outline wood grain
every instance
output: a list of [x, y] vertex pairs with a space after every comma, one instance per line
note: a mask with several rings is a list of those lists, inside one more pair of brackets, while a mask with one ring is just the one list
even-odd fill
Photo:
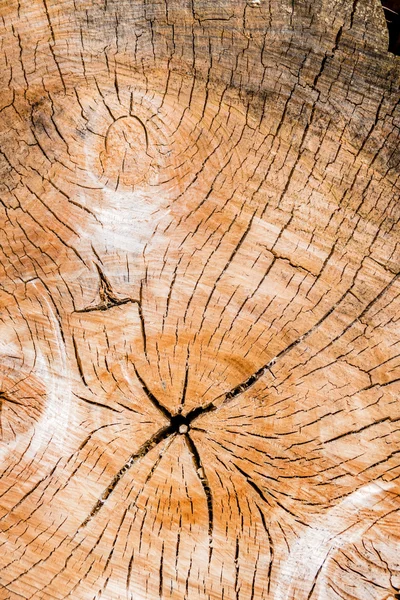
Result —
[[399, 196], [400, 58], [390, 53], [384, 12], [379, 0], [161, 0], [0, 0], [0, 501], [0, 600], [265, 600], [387, 600], [400, 597], [400, 459]]

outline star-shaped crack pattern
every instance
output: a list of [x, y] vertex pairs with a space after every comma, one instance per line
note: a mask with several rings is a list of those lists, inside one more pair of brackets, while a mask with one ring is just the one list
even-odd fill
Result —
[[143, 598], [255, 600], [329, 600], [336, 597], [398, 594], [395, 523], [399, 510], [399, 354], [398, 131], [397, 67], [386, 53], [375, 2], [321, 2], [319, 19], [312, 17], [312, 3], [242, 2], [146, 3], [92, 3], [89, 12], [70, 2], [31, 1], [29, 8], [6, 6], [0, 76], [4, 78], [0, 116], [0, 164], [1, 366], [2, 468], [0, 498], [0, 584], [5, 595], [40, 600], [67, 598], [117, 600]]
[[215, 410], [216, 406], [211, 403], [203, 407], [198, 407], [192, 410], [185, 415], [181, 412], [172, 415], [168, 410], [151, 392], [141, 376], [135, 368], [136, 375], [142, 386], [143, 390], [153, 406], [164, 416], [170, 423], [158, 431], [141, 446], [127, 461], [115, 475], [89, 514], [83, 522], [80, 529], [84, 528], [90, 521], [100, 510], [112, 493], [119, 482], [123, 477], [136, 463], [140, 459], [144, 457], [155, 447], [163, 441], [177, 434], [184, 435], [187, 447], [192, 457], [194, 468], [203, 488], [207, 504], [208, 516], [209, 554], [209, 560], [211, 560], [212, 550], [213, 518], [213, 499], [205, 468], [202, 463], [201, 458], [195, 443], [190, 434], [190, 428], [197, 418], [203, 414]]

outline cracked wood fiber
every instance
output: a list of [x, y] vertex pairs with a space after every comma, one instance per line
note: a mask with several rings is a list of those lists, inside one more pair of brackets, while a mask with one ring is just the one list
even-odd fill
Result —
[[399, 104], [400, 58], [389, 53], [385, 15], [378, 0], [0, 0], [0, 600], [266, 600], [387, 600], [400, 597], [400, 369]]

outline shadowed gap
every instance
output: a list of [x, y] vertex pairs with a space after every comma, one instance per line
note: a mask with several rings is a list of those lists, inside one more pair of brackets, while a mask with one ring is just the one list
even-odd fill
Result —
[[388, 51], [396, 55], [400, 55], [400, 0], [381, 0], [386, 20], [389, 33], [389, 44]]

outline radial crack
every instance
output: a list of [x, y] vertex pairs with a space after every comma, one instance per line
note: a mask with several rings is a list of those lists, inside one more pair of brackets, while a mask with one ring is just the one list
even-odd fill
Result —
[[73, 393], [73, 395], [77, 398], [90, 405], [96, 406], [100, 408], [103, 408], [109, 410], [113, 412], [121, 413], [122, 411], [97, 401], [91, 400], [77, 394]]
[[180, 403], [179, 412], [181, 412], [184, 406], [186, 397], [186, 393], [188, 384], [189, 366], [189, 346], [187, 349], [187, 355], [185, 367], [185, 373], [183, 387], [181, 399]]
[[158, 400], [152, 393], [138, 372], [135, 365], [133, 365], [134, 370], [137, 377], [147, 397], [153, 405], [155, 407], [169, 420], [172, 420], [172, 415], [165, 406], [161, 404]]
[[20, 406], [24, 406], [22, 403], [15, 400], [11, 398], [4, 392], [0, 392], [0, 412], [4, 402]]
[[196, 419], [201, 415], [205, 413], [212, 412], [218, 408], [213, 402], [210, 403], [204, 406], [200, 406], [193, 409], [186, 415], [186, 420], [190, 423]]
[[[271, 360], [260, 368], [243, 382], [236, 386], [228, 392], [217, 397], [214, 401], [214, 405], [217, 406], [222, 404], [226, 404], [243, 392], [247, 390], [257, 382], [276, 362], [287, 354], [294, 348], [316, 331], [345, 299], [348, 293], [351, 293], [349, 288], [341, 297], [310, 329], [290, 343], [287, 347], [282, 350]], [[340, 335], [343, 336], [346, 331], [364, 316], [371, 308], [397, 281], [400, 277], [400, 271], [392, 279], [379, 293], [343, 331]], [[216, 400], [220, 400], [217, 405], [215, 404]]]
[[100, 301], [98, 304], [74, 311], [77, 313], [82, 313], [100, 311], [105, 311], [115, 306], [123, 305], [129, 303], [135, 303], [139, 305], [139, 300], [134, 299], [127, 297], [121, 299], [116, 296], [109, 281], [99, 265], [95, 263], [99, 275], [100, 281], [99, 291]]
[[196, 472], [203, 488], [207, 503], [208, 519], [209, 552], [209, 564], [210, 564], [212, 555], [213, 521], [214, 523], [213, 508], [213, 502], [211, 490], [199, 453], [195, 444], [190, 435], [186, 434], [185, 439], [188, 449], [192, 457]]
[[101, 495], [99, 499], [93, 507], [89, 514], [82, 523], [79, 528], [79, 530], [85, 527], [100, 510], [107, 500], [111, 495], [119, 482], [122, 478], [138, 460], [146, 456], [154, 447], [167, 438], [170, 434], [174, 433], [174, 429], [172, 425], [168, 425], [157, 432], [140, 447], [136, 453], [132, 454], [126, 462], [113, 478], [110, 483]]
[[254, 481], [250, 475], [249, 475], [237, 465], [234, 463], [232, 463], [233, 465], [241, 474], [246, 480], [247, 482], [253, 489], [258, 495], [267, 505], [271, 506], [271, 504], [265, 495], [263, 491]]

